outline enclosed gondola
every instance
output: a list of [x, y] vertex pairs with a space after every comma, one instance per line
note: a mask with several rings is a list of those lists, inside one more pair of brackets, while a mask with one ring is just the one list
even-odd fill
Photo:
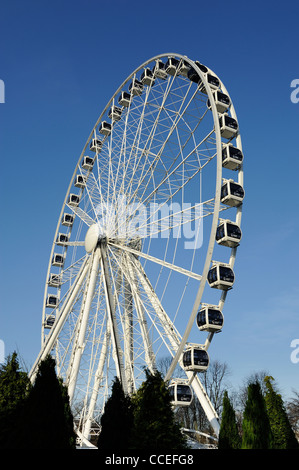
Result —
[[155, 78], [152, 71], [151, 72], [150, 68], [145, 68], [140, 78], [140, 80], [143, 85], [150, 86], [154, 85], [155, 81]]
[[193, 397], [193, 393], [191, 388], [188, 384], [183, 381], [177, 380], [179, 381], [173, 381], [169, 386], [169, 391], [171, 400], [171, 404], [174, 406], [188, 406], [191, 404]]
[[228, 115], [228, 114], [225, 113], [220, 116], [219, 120], [220, 128], [220, 132], [222, 137], [228, 139], [235, 137], [238, 132], [238, 128], [239, 129], [237, 120]]
[[236, 147], [234, 147], [231, 143], [227, 143], [229, 144], [224, 145], [222, 152], [222, 166], [225, 168], [232, 170], [239, 170], [243, 162], [243, 154], [241, 150]]
[[208, 282], [210, 287], [225, 290], [231, 289], [234, 283], [235, 278], [234, 273], [230, 266], [227, 264], [216, 262], [218, 263], [214, 263], [208, 273]]
[[175, 75], [179, 64], [179, 60], [173, 57], [169, 57], [165, 64], [165, 69], [167, 74], [174, 76]]
[[60, 287], [61, 285], [61, 276], [58, 274], [56, 274], [50, 273], [48, 283], [49, 286], [54, 287]]
[[207, 352], [199, 346], [190, 346], [183, 354], [183, 365], [185, 370], [190, 371], [203, 372], [208, 368], [209, 364], [209, 357]]
[[50, 294], [47, 296], [46, 303], [46, 307], [51, 308], [56, 308], [58, 306], [59, 300], [57, 295]]
[[[223, 93], [218, 90], [217, 89], [214, 93], [213, 91], [213, 97], [215, 102], [216, 108], [218, 113], [222, 113], [226, 111], [227, 111], [231, 104], [231, 102], [229, 96]], [[209, 99], [207, 102], [207, 105], [210, 110], [211, 108], [211, 104]]]
[[165, 80], [167, 77], [167, 73], [165, 69], [165, 65], [162, 60], [158, 59], [155, 64], [152, 70], [154, 77]]
[[92, 170], [94, 163], [94, 158], [88, 156], [84, 156], [82, 162], [82, 168], [90, 171], [91, 170]]
[[122, 108], [117, 106], [113, 105], [110, 109], [108, 113], [108, 117], [110, 118], [112, 122], [117, 121], [119, 121], [121, 118], [122, 112]]
[[55, 322], [56, 317], [54, 316], [56, 315], [49, 315], [46, 317], [45, 324], [46, 325], [44, 325], [46, 329], [51, 329], [53, 326]]
[[125, 107], [129, 107], [130, 104], [132, 99], [132, 95], [130, 93], [122, 91], [118, 98], [118, 102], [121, 106]]
[[100, 139], [95, 138], [91, 140], [90, 145], [90, 149], [91, 151], [99, 153], [101, 151], [103, 143], [102, 142]]
[[[218, 78], [214, 75], [209, 72], [206, 66], [203, 65], [196, 61], [194, 62], [203, 73], [209, 85], [211, 90], [217, 90], [220, 86], [220, 82]], [[197, 72], [193, 67], [190, 67], [190, 68], [187, 74], [188, 78], [195, 83], [197, 83], [200, 88], [200, 92], [207, 94], [205, 87], [202, 82], [201, 78]]]
[[188, 73], [191, 67], [186, 61], [182, 60], [180, 63], [179, 68], [179, 74], [185, 76], [183, 77], [188, 77]]
[[216, 240], [219, 245], [221, 245], [233, 248], [239, 245], [242, 237], [242, 233], [240, 228], [238, 224], [229, 220], [222, 220], [218, 226], [216, 232]]
[[87, 178], [85, 176], [81, 175], [77, 175], [75, 181], [74, 186], [80, 188], [85, 188], [86, 184], [86, 180]]
[[[190, 67], [187, 74], [188, 78], [192, 81], [196, 83], [199, 83], [201, 80], [198, 73], [197, 72], [193, 67]], [[208, 72], [209, 71], [207, 67], [199, 62], [197, 61], [195, 61], [196, 66], [206, 75]]]
[[74, 221], [74, 215], [65, 213], [62, 217], [62, 219], [61, 224], [65, 226], [71, 227], [73, 225]]
[[63, 267], [65, 260], [65, 259], [64, 255], [60, 254], [54, 253], [52, 260], [52, 265], [58, 267]]
[[129, 92], [134, 96], [139, 96], [142, 94], [143, 90], [143, 83], [140, 81], [135, 77], [132, 81], [129, 86]]
[[65, 245], [69, 240], [69, 235], [61, 233], [59, 233], [56, 240], [56, 244], [61, 246], [65, 246]]
[[217, 306], [207, 305], [202, 307], [199, 311], [197, 315], [197, 325], [200, 331], [206, 331], [212, 333], [218, 332], [222, 330], [224, 320], [223, 315], [220, 309]]
[[104, 121], [100, 123], [99, 130], [100, 134], [107, 136], [110, 135], [112, 128], [112, 124], [105, 121]]
[[78, 206], [80, 201], [80, 196], [72, 193], [69, 196], [68, 201], [68, 205], [73, 206]]
[[244, 188], [240, 184], [235, 182], [235, 181], [231, 179], [229, 180], [225, 180], [221, 188], [221, 202], [226, 205], [233, 207], [239, 206], [243, 201], [245, 194]]

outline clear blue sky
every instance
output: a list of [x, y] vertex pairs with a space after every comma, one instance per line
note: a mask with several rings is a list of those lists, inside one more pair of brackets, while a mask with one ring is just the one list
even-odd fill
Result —
[[123, 80], [141, 63], [157, 54], [168, 52], [176, 52], [201, 61], [215, 71], [227, 86], [237, 111], [242, 137], [245, 160], [244, 172], [246, 196], [242, 223], [243, 237], [235, 266], [237, 278], [234, 288], [229, 294], [225, 308], [225, 327], [211, 347], [211, 357], [227, 363], [232, 371], [230, 381], [237, 386], [252, 372], [267, 370], [275, 379], [283, 394], [289, 397], [293, 388], [299, 391], [299, 365], [291, 362], [291, 341], [299, 337], [299, 314], [298, 235], [299, 105], [291, 102], [291, 80], [299, 78], [298, 54], [297, 50], [299, 6], [296, 1], [272, 2], [217, 1], [212, 2], [165, 0], [145, 2], [115, 0], [111, 2], [96, 0], [61, 1], [4, 0], [1, 5], [0, 30], [0, 77], [5, 83], [5, 103], [0, 105], [0, 133], [2, 217], [0, 235], [0, 338], [5, 342], [5, 355], [17, 350], [29, 369], [39, 351], [43, 292], [50, 249], [63, 199], [76, 163], [87, 138], [102, 109]]

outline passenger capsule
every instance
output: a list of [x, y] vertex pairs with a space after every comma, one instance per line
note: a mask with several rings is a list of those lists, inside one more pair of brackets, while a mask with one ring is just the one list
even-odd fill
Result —
[[80, 201], [80, 197], [78, 195], [71, 193], [69, 196], [68, 201], [68, 205], [73, 206], [78, 206]]
[[165, 70], [167, 74], [174, 76], [176, 72], [177, 68], [179, 64], [179, 60], [172, 57], [169, 57], [166, 63], [165, 64]]
[[99, 127], [99, 133], [106, 136], [110, 135], [112, 128], [112, 124], [105, 121], [102, 121]]
[[121, 118], [122, 112], [122, 108], [113, 105], [110, 109], [108, 113], [108, 117], [110, 118], [112, 122], [117, 121], [119, 121]]
[[86, 177], [81, 175], [77, 175], [74, 183], [74, 186], [80, 188], [84, 188], [86, 186], [86, 182], [87, 178]]
[[219, 289], [223, 290], [227, 290], [231, 289], [234, 283], [235, 278], [234, 273], [230, 266], [222, 263], [215, 263], [211, 268], [208, 273], [208, 282], [210, 287]]
[[[201, 83], [201, 79], [198, 73], [194, 68], [195, 67], [190, 67], [188, 71], [187, 76], [192, 82], [197, 83]], [[197, 61], [195, 61], [196, 66], [206, 75], [208, 72], [208, 68], [199, 62]]]
[[62, 218], [62, 222], [61, 220], [62, 225], [67, 226], [69, 227], [73, 225], [74, 221], [74, 216], [71, 214], [64, 214]]
[[99, 153], [101, 151], [102, 147], [103, 144], [101, 140], [95, 138], [91, 140], [90, 145], [90, 149], [91, 151]]
[[192, 403], [193, 395], [192, 390], [190, 386], [184, 383], [176, 382], [172, 382], [169, 387], [169, 391], [171, 399], [171, 404], [174, 406], [188, 406]]
[[59, 233], [56, 240], [56, 244], [61, 246], [65, 246], [65, 245], [69, 240], [69, 235], [61, 233]]
[[53, 327], [55, 320], [55, 315], [48, 315], [46, 318], [44, 326], [47, 329], [51, 329]]
[[145, 68], [140, 78], [142, 84], [147, 86], [151, 86], [154, 85], [155, 81], [155, 78], [152, 72], [149, 68]]
[[53, 308], [57, 307], [59, 302], [58, 296], [52, 294], [48, 294], [46, 302], [46, 307]]
[[191, 66], [191, 65], [184, 60], [181, 60], [180, 64], [179, 65], [179, 74], [185, 77], [189, 76], [188, 75], [188, 71], [190, 70]]
[[54, 287], [60, 287], [61, 285], [61, 279], [60, 275], [56, 274], [50, 273], [48, 283], [49, 286]]
[[239, 170], [243, 162], [243, 154], [241, 150], [235, 147], [230, 143], [224, 145], [222, 152], [222, 166], [225, 168], [232, 170]]
[[233, 248], [239, 245], [242, 237], [242, 233], [240, 227], [235, 223], [228, 220], [223, 220], [218, 226], [216, 232], [216, 240], [219, 245], [221, 245]]
[[52, 265], [55, 266], [59, 267], [63, 267], [64, 263], [65, 260], [64, 255], [60, 254], [54, 254], [52, 260]]
[[167, 77], [167, 73], [165, 69], [165, 64], [161, 61], [163, 60], [158, 59], [155, 64], [152, 70], [154, 77], [156, 77], [160, 79], [166, 79]]
[[190, 371], [202, 372], [206, 370], [208, 368], [209, 362], [209, 357], [207, 351], [199, 347], [193, 346], [187, 349], [183, 354], [183, 365], [185, 370]]
[[215, 306], [205, 306], [200, 309], [197, 315], [197, 325], [200, 331], [206, 331], [211, 333], [214, 332], [218, 332], [222, 329], [224, 320], [222, 312]]
[[245, 194], [245, 192], [242, 186], [238, 183], [232, 180], [226, 180], [222, 186], [221, 189], [221, 202], [226, 205], [233, 207], [239, 206], [243, 201]]
[[[214, 75], [208, 72], [208, 68], [196, 61], [194, 62], [197, 66], [203, 73], [209, 85], [211, 90], [217, 90], [220, 86], [220, 82], [218, 78]], [[197, 83], [200, 88], [200, 92], [207, 94], [205, 87], [202, 82], [201, 78], [197, 72], [193, 67], [190, 67], [190, 68], [187, 74], [188, 78], [195, 83]]]
[[94, 158], [92, 158], [88, 156], [84, 156], [82, 162], [82, 168], [88, 170], [92, 170], [94, 163]]
[[[222, 113], [228, 110], [228, 109], [231, 104], [231, 102], [229, 96], [217, 90], [218, 91], [213, 92], [213, 95], [216, 107], [218, 113]], [[210, 99], [209, 101], [208, 99], [207, 104], [208, 108], [211, 109]]]
[[129, 106], [131, 102], [132, 98], [131, 94], [130, 94], [126, 92], [121, 92], [121, 93], [118, 99], [118, 103], [122, 106], [126, 107], [130, 107]]
[[224, 113], [224, 114], [220, 116], [219, 120], [220, 128], [220, 132], [222, 137], [228, 139], [235, 137], [238, 132], [238, 122], [233, 118]]
[[133, 78], [133, 79], [129, 86], [129, 91], [133, 96], [137, 96], [141, 95], [143, 90], [143, 86], [142, 82], [135, 78]]

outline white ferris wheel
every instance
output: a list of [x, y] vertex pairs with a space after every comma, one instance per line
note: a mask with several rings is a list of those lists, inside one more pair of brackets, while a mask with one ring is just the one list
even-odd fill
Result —
[[[93, 435], [100, 433], [100, 419], [115, 376], [120, 378], [124, 391], [130, 394], [137, 390], [144, 378], [144, 368], [154, 372], [159, 358], [169, 356], [173, 359], [165, 378], [169, 384], [174, 405], [189, 405], [193, 395], [197, 396], [216, 434], [219, 430], [218, 416], [200, 380], [200, 375], [209, 365], [208, 351], [213, 337], [223, 327], [223, 308], [227, 293], [234, 283], [234, 266], [236, 251], [242, 236], [240, 227], [243, 197], [243, 153], [237, 117], [229, 94], [219, 77], [207, 67], [180, 54], [168, 53], [155, 56], [138, 67], [121, 85], [108, 102], [91, 132], [75, 167], [58, 220], [47, 271], [42, 318], [42, 347], [29, 376], [34, 380], [39, 362], [50, 353], [56, 359], [57, 372], [67, 386], [80, 442], [88, 445]], [[174, 373], [180, 365], [185, 377], [176, 379]]]

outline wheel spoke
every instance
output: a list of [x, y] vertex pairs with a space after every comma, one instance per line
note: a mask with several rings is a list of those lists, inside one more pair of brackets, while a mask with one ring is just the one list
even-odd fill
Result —
[[[232, 130], [237, 123], [235, 111], [227, 91], [220, 79], [209, 69], [179, 54], [165, 54], [154, 57], [138, 67], [123, 83], [108, 102], [91, 132], [78, 161], [63, 203], [52, 245], [45, 286], [42, 320], [42, 348], [30, 375], [33, 381], [39, 363], [50, 352], [55, 356], [58, 373], [67, 385], [75, 413], [75, 425], [81, 442], [88, 443], [92, 435], [100, 433], [100, 421], [114, 378], [118, 376], [125, 392], [133, 394], [145, 378], [144, 367], [154, 373], [158, 360], [167, 354], [173, 358], [165, 377], [167, 381], [172, 378], [177, 363], [184, 369], [183, 355], [190, 346], [199, 343], [199, 335], [208, 335], [199, 347], [207, 351], [214, 336], [213, 327], [199, 332], [195, 320], [202, 301], [215, 246], [215, 258], [229, 255], [228, 269], [233, 269], [237, 243], [228, 232], [228, 223], [241, 226], [242, 201], [238, 204], [243, 187], [242, 150], [240, 135]], [[195, 371], [185, 370], [186, 384], [191, 383], [216, 433], [219, 419]], [[227, 292], [220, 283], [218, 290], [205, 290], [206, 302], [222, 310]], [[230, 188], [231, 180], [239, 189], [239, 195]], [[219, 225], [221, 219], [226, 223], [226, 230]], [[226, 220], [218, 218], [225, 211]]]

